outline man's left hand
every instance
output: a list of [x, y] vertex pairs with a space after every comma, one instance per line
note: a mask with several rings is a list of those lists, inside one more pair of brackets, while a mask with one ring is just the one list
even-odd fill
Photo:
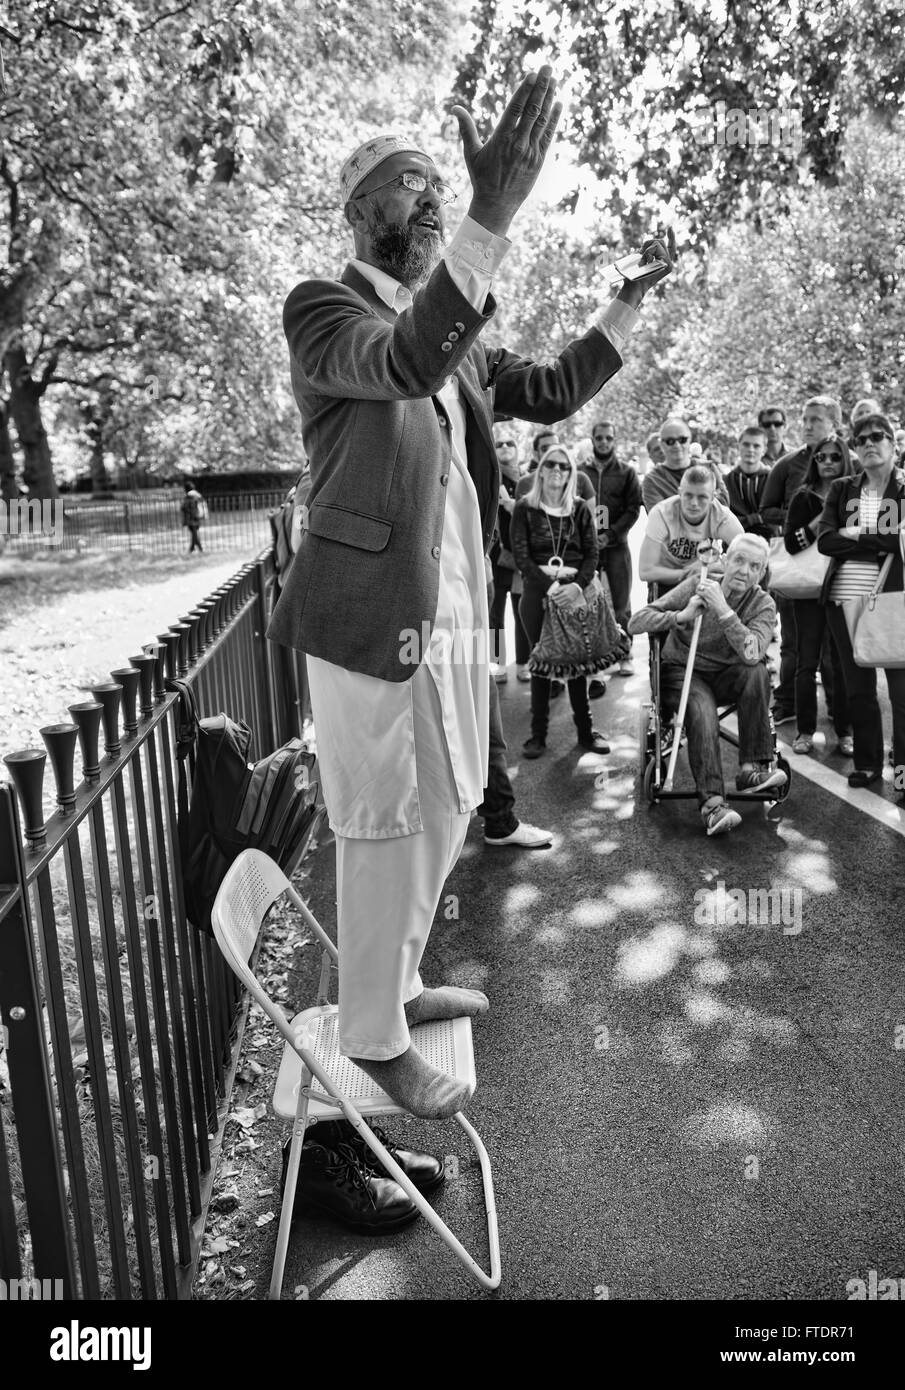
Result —
[[653, 286], [672, 272], [677, 255], [674, 233], [671, 226], [665, 234], [647, 240], [642, 244], [641, 259], [643, 264], [659, 261], [663, 264], [661, 268], [640, 280], [624, 281], [616, 297], [634, 308], [638, 308], [646, 292]]

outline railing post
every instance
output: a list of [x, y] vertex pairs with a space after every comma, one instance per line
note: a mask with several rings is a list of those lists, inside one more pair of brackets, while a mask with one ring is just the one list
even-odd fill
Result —
[[277, 731], [278, 726], [276, 712], [272, 669], [266, 646], [267, 640], [265, 635], [268, 623], [266, 580], [264, 570], [264, 562], [260, 560], [254, 566], [257, 595], [255, 614], [255, 640], [259, 647], [260, 656], [257, 664], [262, 677], [263, 688], [262, 692], [264, 707], [266, 713], [265, 744], [267, 751], [271, 751], [278, 746]]
[[35, 1278], [61, 1280], [64, 1299], [75, 1297], [75, 1280], [69, 1237], [67, 1209], [50, 1072], [37, 977], [28, 894], [14, 791], [9, 785], [0, 785], [0, 926], [0, 1020], [7, 1042], [8, 1062], [23, 1183], [31, 1238]]

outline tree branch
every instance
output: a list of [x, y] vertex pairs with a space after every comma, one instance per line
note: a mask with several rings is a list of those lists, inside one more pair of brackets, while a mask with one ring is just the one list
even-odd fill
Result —
[[110, 233], [104, 221], [96, 211], [83, 199], [65, 190], [53, 179], [44, 165], [34, 160], [44, 180], [53, 193], [63, 201], [81, 207], [98, 228], [107, 241], [118, 253], [121, 249], [116, 241]]
[[39, 380], [39, 394], [43, 396], [54, 377], [54, 373], [58, 364], [59, 354], [52, 352], [44, 369]]
[[0, 177], [6, 185], [9, 192], [11, 239], [15, 233], [15, 228], [18, 221], [19, 203], [18, 185], [13, 177], [5, 156], [0, 158]]
[[[53, 384], [66, 384], [82, 390], [101, 390], [106, 383], [113, 382], [125, 389], [146, 393], [149, 389], [147, 380], [136, 382], [125, 379], [112, 372], [105, 372], [87, 379], [83, 379], [67, 376], [58, 376], [54, 378]], [[185, 391], [178, 392], [162, 392], [155, 397], [155, 401], [183, 401], [185, 397]]]
[[75, 24], [61, 18], [51, 18], [45, 22], [44, 28], [63, 27], [75, 33], [102, 37], [102, 30], [89, 26], [84, 26]]
[[180, 15], [191, 9], [191, 0], [189, 2], [173, 10], [165, 12], [146, 25], [139, 28], [138, 32], [143, 34], [148, 32], [168, 18]]

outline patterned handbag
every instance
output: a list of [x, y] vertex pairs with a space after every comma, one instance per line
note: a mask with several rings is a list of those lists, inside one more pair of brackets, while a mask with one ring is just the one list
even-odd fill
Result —
[[583, 601], [568, 609], [544, 598], [545, 611], [541, 633], [528, 661], [528, 669], [533, 675], [566, 681], [583, 676], [592, 676], [616, 662], [627, 658], [631, 648], [630, 637], [617, 625], [607, 576], [595, 576], [583, 592]]

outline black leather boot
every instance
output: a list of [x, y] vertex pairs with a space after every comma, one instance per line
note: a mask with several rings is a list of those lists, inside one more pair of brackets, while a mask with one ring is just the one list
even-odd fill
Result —
[[[305, 1142], [302, 1149], [292, 1218], [307, 1214], [330, 1216], [352, 1230], [366, 1234], [379, 1234], [399, 1230], [417, 1218], [419, 1210], [399, 1184], [387, 1177], [378, 1176], [362, 1165], [351, 1146], [343, 1144], [335, 1151], [316, 1143]], [[284, 1189], [290, 1140], [284, 1146], [281, 1193]]]
[[[370, 1128], [413, 1184], [423, 1193], [432, 1192], [445, 1182], [444, 1164], [436, 1157], [429, 1154], [397, 1148], [381, 1128], [372, 1123]], [[333, 1150], [345, 1143], [354, 1150], [363, 1166], [382, 1176], [388, 1176], [374, 1153], [349, 1121], [344, 1118], [317, 1122], [306, 1133], [306, 1142], [314, 1142]]]

